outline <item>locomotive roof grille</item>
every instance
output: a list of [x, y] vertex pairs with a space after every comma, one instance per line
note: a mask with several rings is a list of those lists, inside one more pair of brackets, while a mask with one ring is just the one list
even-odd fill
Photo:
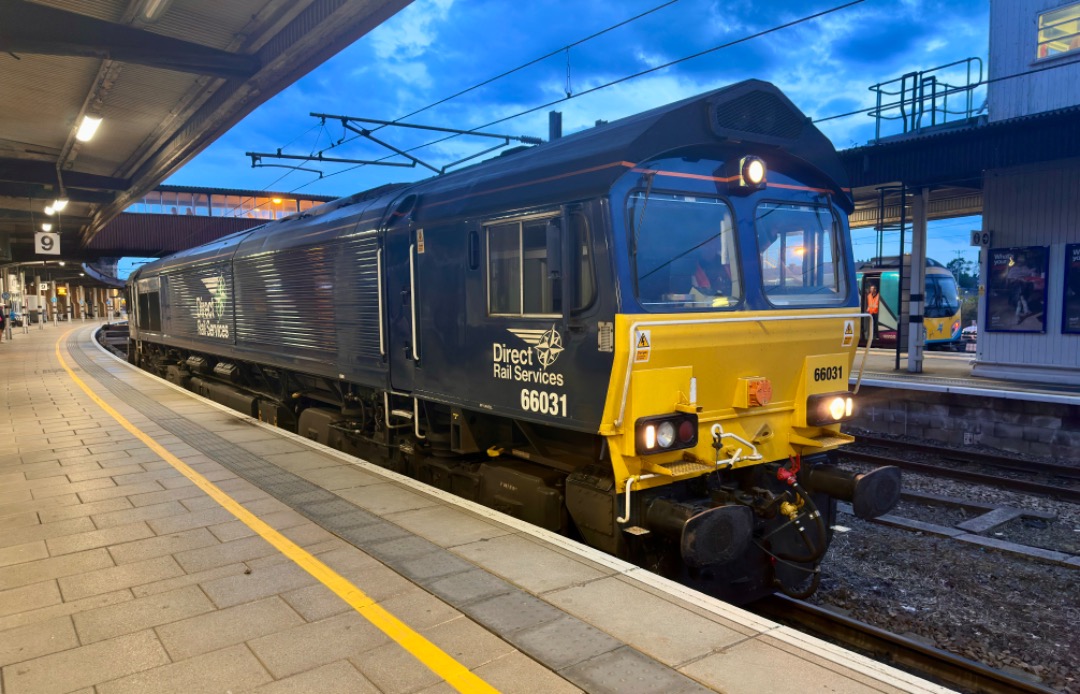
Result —
[[759, 90], [755, 90], [729, 101], [714, 105], [710, 108], [713, 127], [720, 135], [725, 130], [732, 130], [788, 140], [798, 139], [802, 134], [806, 119], [790, 109], [776, 95]]

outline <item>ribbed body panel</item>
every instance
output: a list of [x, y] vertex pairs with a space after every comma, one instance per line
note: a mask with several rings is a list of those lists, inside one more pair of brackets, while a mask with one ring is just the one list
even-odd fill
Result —
[[369, 232], [304, 248], [293, 248], [236, 259], [234, 269], [237, 313], [236, 336], [237, 345], [284, 353], [294, 357], [330, 361], [353, 365], [380, 359], [378, 328], [377, 246], [375, 234]]

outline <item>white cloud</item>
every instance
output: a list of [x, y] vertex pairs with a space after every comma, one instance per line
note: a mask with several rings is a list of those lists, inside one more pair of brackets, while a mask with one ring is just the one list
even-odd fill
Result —
[[373, 50], [378, 60], [393, 60], [400, 61], [418, 58], [424, 55], [437, 37], [437, 25], [446, 21], [454, 0], [418, 0], [411, 4], [390, 20], [371, 32], [369, 38]]

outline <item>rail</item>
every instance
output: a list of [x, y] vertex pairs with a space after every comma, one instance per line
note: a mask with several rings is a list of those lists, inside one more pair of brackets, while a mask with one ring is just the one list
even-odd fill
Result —
[[1026, 679], [1020, 678], [963, 657], [887, 631], [814, 605], [778, 595], [751, 604], [752, 611], [773, 620], [812, 631], [849, 648], [871, 654], [878, 659], [955, 688], [987, 694], [1014, 694], [1018, 692], [1036, 694], [1054, 694], [1054, 690]]

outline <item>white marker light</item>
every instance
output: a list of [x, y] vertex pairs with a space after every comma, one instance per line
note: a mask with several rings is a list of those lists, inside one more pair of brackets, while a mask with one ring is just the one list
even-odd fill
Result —
[[42, 223], [42, 230], [45, 232], [49, 232], [52, 230], [53, 226], [51, 223]]
[[49, 216], [55, 215], [55, 211], [54, 207], [50, 206], [46, 206], [44, 209], [44, 213]]
[[647, 449], [655, 448], [657, 436], [656, 435], [656, 427], [650, 424], [645, 427], [645, 444]]

